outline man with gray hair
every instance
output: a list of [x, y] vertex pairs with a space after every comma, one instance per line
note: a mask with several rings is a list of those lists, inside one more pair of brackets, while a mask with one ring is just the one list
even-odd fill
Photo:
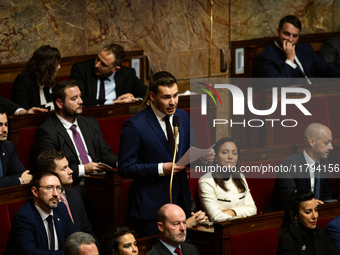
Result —
[[82, 232], [77, 232], [72, 234], [67, 238], [64, 250], [64, 255], [99, 255], [99, 254], [94, 238], [90, 235], [86, 233]]
[[332, 199], [329, 177], [329, 172], [332, 166], [327, 159], [332, 148], [332, 132], [327, 126], [317, 123], [311, 123], [306, 129], [304, 135], [304, 150], [289, 157], [282, 162], [280, 166], [280, 171], [276, 175], [275, 185], [271, 200], [267, 211], [272, 211], [283, 210], [289, 197], [295, 190], [308, 189], [314, 192], [316, 200], [318, 204], [323, 204], [323, 201]]

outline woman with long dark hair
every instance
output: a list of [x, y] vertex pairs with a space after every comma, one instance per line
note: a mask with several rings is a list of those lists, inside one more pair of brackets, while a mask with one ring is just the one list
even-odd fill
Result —
[[21, 74], [15, 79], [12, 91], [12, 101], [27, 110], [33, 107], [39, 107], [53, 110], [54, 108], [52, 100], [52, 87], [55, 83], [55, 76], [60, 67], [61, 54], [57, 48], [51, 47], [48, 44], [37, 49], [27, 63], [25, 68]]
[[317, 227], [318, 213], [316, 200], [313, 193], [309, 190], [298, 190], [293, 193], [288, 202], [280, 230], [278, 236], [280, 237], [277, 249], [277, 255], [292, 254], [304, 254], [308, 255], [311, 254], [315, 255], [334, 254], [338, 254], [324, 230]]
[[215, 171], [207, 173], [201, 177], [198, 183], [198, 192], [203, 209], [207, 214], [211, 221], [224, 221], [236, 217], [240, 218], [256, 214], [257, 210], [246, 181], [244, 177], [240, 172], [240, 154], [239, 149], [235, 141], [229, 137], [224, 137], [215, 144], [214, 149], [216, 154], [214, 162], [210, 169]]

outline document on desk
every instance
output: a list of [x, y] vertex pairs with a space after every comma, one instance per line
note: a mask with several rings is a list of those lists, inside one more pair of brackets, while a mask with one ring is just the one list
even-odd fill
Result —
[[192, 146], [188, 149], [188, 150], [181, 158], [176, 164], [176, 165], [183, 166], [187, 165], [193, 162], [210, 151], [215, 144], [210, 147], [211, 148], [205, 149], [200, 149], [196, 147]]

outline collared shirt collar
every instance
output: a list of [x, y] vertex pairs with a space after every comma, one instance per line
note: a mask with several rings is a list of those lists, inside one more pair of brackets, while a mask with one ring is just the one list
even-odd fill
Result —
[[158, 120], [162, 119], [167, 115], [165, 114], [160, 111], [154, 106], [152, 102], [151, 103], [150, 105], [152, 109], [158, 119]]
[[[305, 150], [303, 150], [303, 154], [305, 158], [307, 164], [310, 165], [314, 165], [316, 162], [307, 154]], [[320, 160], [318, 160], [317, 163], [320, 163]]]
[[[175, 254], [174, 252], [177, 247], [175, 247], [169, 244], [164, 242], [163, 240], [159, 239], [162, 244], [173, 254]], [[178, 248], [182, 250], [180, 243], [178, 247], [180, 247]]]
[[36, 204], [35, 205], [35, 206], [39, 213], [42, 219], [43, 220], [44, 220], [50, 215], [54, 216], [53, 215], [53, 210], [52, 208], [50, 214], [47, 213], [43, 210]]
[[74, 124], [77, 126], [78, 126], [77, 119], [76, 117], [74, 123], [73, 123], [72, 123], [64, 119], [59, 115], [56, 113], [57, 118], [58, 118], [66, 129], [72, 128], [70, 127]]

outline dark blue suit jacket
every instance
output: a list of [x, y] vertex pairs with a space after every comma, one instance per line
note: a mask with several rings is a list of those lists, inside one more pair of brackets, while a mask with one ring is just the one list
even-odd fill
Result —
[[8, 112], [8, 115], [13, 115], [18, 108], [20, 108], [20, 106], [14, 103], [10, 100], [1, 96], [0, 97], [0, 105], [5, 108]]
[[33, 199], [29, 199], [17, 212], [14, 217], [4, 255], [15, 255], [13, 254], [28, 255], [64, 255], [63, 251], [67, 237], [71, 234], [77, 231], [68, 214], [66, 207], [62, 202], [58, 204], [57, 208], [53, 209], [54, 219], [54, 223], [55, 225], [59, 243], [59, 251], [50, 251], [48, 247], [48, 240], [46, 231], [41, 217], [34, 204]]
[[326, 232], [331, 241], [339, 253], [340, 253], [340, 215], [338, 215], [338, 216], [328, 223], [325, 229]]
[[[283, 166], [287, 168], [285, 169], [291, 168], [290, 172], [285, 173], [281, 171], [276, 174], [275, 184], [271, 200], [267, 211], [276, 211], [285, 209], [286, 204], [291, 194], [297, 189], [301, 190], [306, 189], [311, 190], [311, 184], [309, 171], [307, 169], [307, 163], [302, 151], [293, 155], [285, 159], [281, 164]], [[321, 159], [320, 163], [322, 171], [314, 173], [319, 174], [320, 180], [320, 199], [321, 201], [332, 199], [331, 192], [328, 167], [329, 163], [328, 159]]]
[[[273, 42], [258, 55], [256, 59], [255, 70], [254, 77], [273, 78], [303, 78], [305, 77], [301, 69], [297, 67], [296, 69], [285, 63], [286, 59], [284, 52], [275, 45], [275, 42]], [[340, 70], [331, 64], [327, 63], [314, 52], [312, 46], [307, 43], [303, 43], [299, 44], [296, 44], [295, 51], [298, 58], [300, 62], [303, 67], [304, 71], [309, 78], [328, 77], [340, 77]]]
[[[169, 203], [169, 190], [170, 176], [159, 176], [158, 171], [158, 163], [167, 162], [172, 162], [173, 157], [173, 153], [162, 129], [151, 107], [147, 108], [133, 116], [125, 122], [121, 137], [119, 153], [118, 173], [122, 177], [134, 179], [131, 185], [130, 192], [130, 206], [129, 210], [132, 217], [145, 220], [157, 220], [156, 213], [162, 205]], [[194, 142], [194, 134], [189, 115], [183, 110], [177, 109], [175, 115], [178, 115], [180, 119], [179, 130], [179, 140], [178, 158], [181, 158], [184, 154]], [[191, 194], [186, 171], [184, 168], [182, 171], [174, 175], [173, 184], [173, 203], [177, 204], [179, 186], [181, 184], [186, 207], [185, 211], [188, 217], [190, 213]]]
[[3, 141], [5, 142], [0, 142], [0, 154], [3, 173], [3, 177], [1, 178], [0, 179], [0, 188], [8, 187], [11, 186], [20, 185], [20, 181], [19, 178], [24, 171], [26, 170], [25, 168], [17, 156], [15, 152], [15, 149], [13, 143], [9, 141]]

